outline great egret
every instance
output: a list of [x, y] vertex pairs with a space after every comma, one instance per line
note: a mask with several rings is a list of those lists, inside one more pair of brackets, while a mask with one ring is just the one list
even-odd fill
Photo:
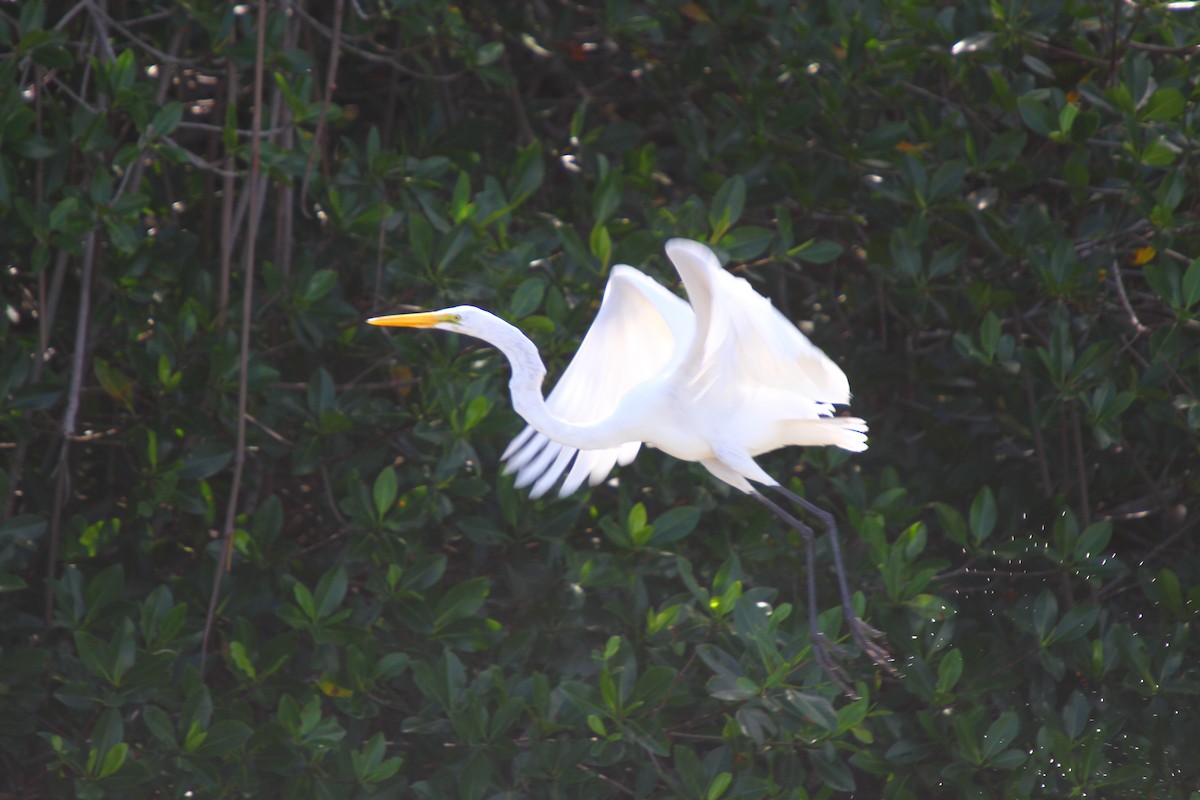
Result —
[[520, 330], [492, 314], [468, 305], [431, 312], [374, 317], [367, 322], [382, 326], [436, 328], [474, 336], [496, 346], [509, 360], [513, 372], [509, 385], [514, 409], [529, 424], [504, 452], [508, 472], [517, 472], [517, 486], [530, 486], [535, 497], [548, 491], [571, 465], [558, 494], [572, 494], [586, 478], [592, 486], [602, 481], [616, 464], [629, 464], [644, 442], [685, 461], [698, 461], [719, 479], [754, 498], [803, 535], [807, 545], [809, 622], [815, 657], [826, 673], [847, 691], [851, 691], [817, 624], [812, 530], [755, 488], [751, 482], [776, 492], [820, 519], [828, 531], [846, 623], [856, 644], [879, 665], [889, 668], [890, 654], [874, 640], [882, 637], [853, 612], [833, 515], [784, 488], [754, 461], [754, 456], [789, 445], [833, 445], [852, 451], [865, 451], [867, 424], [858, 417], [833, 417], [834, 405], [850, 403], [849, 383], [843, 371], [743, 279], [726, 272], [708, 246], [686, 239], [671, 239], [664, 248], [683, 280], [691, 305], [631, 266], [613, 266], [597, 317], [554, 390], [544, 400], [541, 389], [546, 370], [535, 345]]

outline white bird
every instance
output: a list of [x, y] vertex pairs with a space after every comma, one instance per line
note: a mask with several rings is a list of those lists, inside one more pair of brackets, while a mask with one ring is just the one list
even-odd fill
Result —
[[474, 336], [498, 347], [511, 364], [510, 392], [516, 412], [529, 424], [503, 452], [507, 472], [517, 472], [516, 486], [532, 486], [532, 497], [545, 493], [564, 476], [559, 496], [571, 495], [586, 479], [593, 486], [604, 480], [616, 464], [628, 465], [644, 442], [682, 460], [700, 462], [712, 475], [754, 498], [802, 534], [807, 542], [809, 621], [817, 662], [841, 687], [852, 694], [817, 625], [812, 530], [759, 491], [753, 483], [778, 493], [818, 517], [828, 530], [846, 621], [854, 641], [879, 665], [889, 668], [890, 654], [874, 640], [882, 636], [853, 612], [832, 515], [784, 488], [753, 460], [757, 455], [790, 445], [831, 445], [858, 452], [867, 449], [865, 420], [833, 416], [834, 406], [850, 403], [849, 383], [843, 371], [744, 279], [725, 271], [709, 247], [686, 239], [671, 239], [664, 249], [683, 280], [691, 305], [629, 265], [613, 266], [598, 315], [549, 398], [541, 395], [546, 370], [535, 345], [520, 330], [492, 314], [469, 305], [432, 312], [375, 317], [366, 321], [381, 326], [437, 328]]

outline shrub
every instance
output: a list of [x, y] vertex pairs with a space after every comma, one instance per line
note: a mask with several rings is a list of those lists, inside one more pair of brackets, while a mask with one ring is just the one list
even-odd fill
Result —
[[[705, 797], [1194, 797], [1199, 773], [1186, 747], [1199, 734], [1195, 626], [1200, 580], [1194, 533], [1200, 274], [1197, 222], [1195, 13], [1187, 4], [676, 3], [449, 4], [393, 0], [370, 4], [16, 6], [4, 9], [0, 143], [0, 244], [5, 254], [0, 391], [5, 460], [0, 467], [0, 791], [20, 796]], [[677, 234], [707, 241], [844, 365], [873, 435], [867, 454], [790, 449], [763, 457], [763, 466], [840, 519], [860, 611], [888, 635], [897, 677], [846, 653], [859, 700], [844, 696], [812, 662], [800, 544], [761, 510], [692, 467], [646, 452], [608, 484], [567, 499], [530, 500], [499, 472], [498, 455], [521, 424], [509, 408], [505, 361], [489, 347], [439, 334], [380, 335], [361, 319], [403, 307], [479, 303], [515, 321], [537, 341], [553, 373], [566, 363], [595, 312], [610, 265], [631, 262], [672, 283], [660, 245]], [[842, 618], [823, 574], [820, 625], [837, 637]]]

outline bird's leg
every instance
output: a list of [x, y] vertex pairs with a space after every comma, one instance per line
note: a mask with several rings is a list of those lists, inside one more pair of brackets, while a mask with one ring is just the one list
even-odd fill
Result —
[[768, 487], [778, 492], [811, 514], [820, 519], [829, 534], [836, 575], [846, 623], [854, 641], [867, 656], [877, 665], [893, 673], [892, 655], [875, 640], [882, 639], [883, 634], [863, 621], [854, 611], [843, 564], [837, 527], [831, 513], [799, 496], [782, 486], [776, 485]]
[[858, 695], [850, 686], [846, 672], [831, 653], [841, 654], [840, 648], [828, 641], [818, 624], [816, 583], [815, 576], [814, 533], [811, 527], [801, 522], [773, 501], [754, 490], [750, 496], [802, 535], [805, 542], [807, 571], [808, 618], [814, 658], [825, 674], [849, 696], [854, 699], [858, 699]]

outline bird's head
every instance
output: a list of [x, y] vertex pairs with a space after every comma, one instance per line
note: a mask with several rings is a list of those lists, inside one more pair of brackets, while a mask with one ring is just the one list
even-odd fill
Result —
[[536, 361], [536, 348], [519, 330], [497, 316], [474, 306], [462, 305], [437, 311], [394, 315], [369, 318], [367, 322], [376, 326], [418, 328], [432, 328], [455, 332], [483, 340], [497, 347], [510, 357], [531, 351]]
[[536, 346], [516, 328], [495, 315], [473, 306], [463, 305], [437, 311], [394, 315], [369, 318], [367, 322], [376, 326], [418, 328], [432, 328], [450, 331], [478, 338], [500, 349], [513, 365], [513, 380], [539, 386], [545, 374], [545, 369], [537, 352]]
[[366, 320], [369, 324], [388, 327], [434, 328], [478, 336], [477, 331], [486, 324], [486, 318], [495, 318], [490, 314], [472, 306], [457, 306], [437, 311], [400, 314], [376, 317]]

